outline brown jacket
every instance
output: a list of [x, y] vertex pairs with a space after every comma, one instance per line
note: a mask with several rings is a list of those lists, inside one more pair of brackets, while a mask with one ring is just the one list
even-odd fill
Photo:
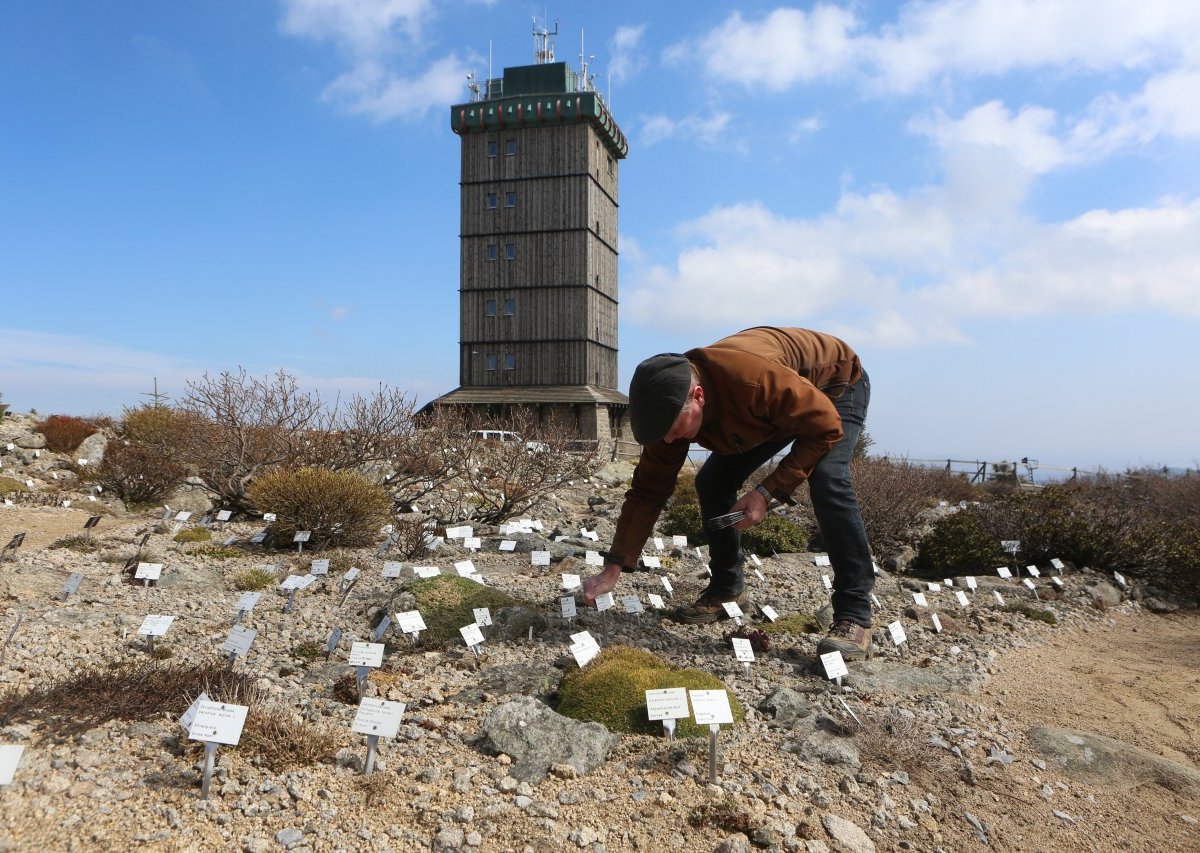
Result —
[[[769, 441], [796, 437], [788, 453], [762, 484], [776, 497], [785, 501], [807, 479], [818, 461], [842, 438], [841, 419], [831, 400], [861, 378], [862, 370], [858, 357], [848, 345], [833, 336], [799, 328], [754, 327], [684, 354], [696, 369], [704, 392], [703, 422], [695, 442], [724, 456], [742, 453]], [[689, 441], [644, 445], [617, 526], [608, 559], [629, 567], [634, 567], [657, 519], [674, 489], [678, 473], [688, 456]]]

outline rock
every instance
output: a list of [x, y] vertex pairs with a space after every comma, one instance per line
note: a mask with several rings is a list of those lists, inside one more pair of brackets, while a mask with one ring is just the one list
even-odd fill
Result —
[[1159, 784], [1183, 796], [1200, 797], [1200, 772], [1135, 746], [1091, 732], [1041, 725], [1031, 730], [1029, 736], [1031, 744], [1043, 755], [1074, 777], [1128, 791], [1148, 782]]
[[969, 823], [976, 832], [978, 837], [982, 843], [989, 844], [988, 829], [976, 816], [969, 812], [965, 812], [963, 816], [965, 820]]
[[535, 635], [543, 633], [547, 626], [544, 616], [534, 610], [519, 605], [501, 608], [492, 614], [493, 624], [488, 630], [488, 640], [493, 641], [510, 642], [527, 638], [531, 626]]
[[434, 851], [453, 850], [460, 850], [465, 840], [465, 832], [461, 828], [455, 827], [445, 827], [440, 829], [434, 838], [431, 849]]
[[483, 722], [476, 745], [484, 751], [493, 754], [503, 753], [515, 760], [508, 773], [516, 779], [531, 782], [542, 781], [553, 764], [571, 763], [580, 774], [586, 774], [601, 764], [619, 739], [602, 725], [593, 722], [583, 723], [561, 716], [537, 700], [527, 697], [519, 697], [493, 710]]
[[543, 700], [556, 692], [563, 675], [562, 670], [548, 665], [536, 664], [513, 664], [485, 669], [480, 675], [480, 684], [476, 687], [468, 688], [450, 697], [451, 701], [466, 704], [477, 704], [482, 702], [485, 693], [496, 695], [521, 694]]
[[875, 845], [862, 829], [850, 821], [833, 814], [822, 815], [822, 823], [828, 835], [851, 853], [873, 853], [876, 849]]
[[784, 743], [783, 749], [796, 754], [806, 761], [820, 761], [832, 765], [844, 765], [856, 769], [862, 766], [857, 747], [852, 738], [838, 736], [832, 732], [837, 726], [826, 717], [815, 718], [802, 718], [794, 728], [800, 736], [795, 740]]
[[1091, 595], [1092, 603], [1095, 608], [1103, 610], [1115, 607], [1120, 604], [1122, 600], [1122, 593], [1112, 585], [1105, 581], [1100, 581], [1090, 589]]
[[1171, 613], [1179, 610], [1179, 606], [1175, 604], [1156, 597], [1149, 597], [1143, 602], [1146, 608], [1152, 612], [1157, 613]]
[[906, 545], [895, 553], [884, 560], [883, 567], [886, 571], [893, 573], [905, 571], [916, 555], [916, 550], [911, 546]]
[[760, 711], [772, 715], [768, 725], [784, 728], [792, 728], [798, 720], [813, 714], [813, 705], [805, 700], [802, 695], [787, 687], [781, 685], [767, 697], [757, 706]]
[[748, 837], [742, 833], [736, 833], [728, 836], [720, 842], [716, 848], [717, 853], [750, 853], [751, 849], [751, 843]]
[[81, 443], [70, 455], [74, 461], [85, 460], [90, 467], [102, 463], [109, 439], [103, 432], [98, 432], [84, 439]]
[[276, 833], [275, 840], [287, 849], [292, 849], [304, 841], [304, 835], [303, 831], [295, 827], [288, 827]]
[[174, 511], [188, 511], [198, 515], [209, 512], [214, 506], [208, 492], [197, 478], [189, 478], [164, 499], [164, 503]]
[[43, 434], [34, 432], [16, 437], [13, 443], [19, 448], [31, 450], [38, 450], [46, 448], [46, 440]]
[[833, 610], [831, 605], [825, 605], [814, 614], [814, 617], [822, 631], [827, 631], [832, 627], [833, 621]]
[[847, 684], [862, 692], [873, 694], [882, 693], [897, 695], [927, 695], [951, 692], [978, 693], [988, 677], [968, 666], [952, 666], [932, 668], [921, 668], [902, 663], [872, 660], [855, 663], [845, 680]]

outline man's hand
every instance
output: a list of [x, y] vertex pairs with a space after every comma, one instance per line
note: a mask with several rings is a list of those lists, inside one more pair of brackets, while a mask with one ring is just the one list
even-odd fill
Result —
[[582, 595], [584, 606], [595, 607], [595, 597], [613, 591], [620, 577], [622, 568], [620, 564], [613, 562], [608, 562], [601, 572], [584, 580], [582, 586], [583, 593]]
[[766, 515], [768, 507], [767, 501], [760, 492], [755, 489], [751, 489], [734, 504], [730, 511], [732, 512], [741, 511], [745, 514], [742, 520], [733, 525], [737, 530], [745, 530], [761, 522]]

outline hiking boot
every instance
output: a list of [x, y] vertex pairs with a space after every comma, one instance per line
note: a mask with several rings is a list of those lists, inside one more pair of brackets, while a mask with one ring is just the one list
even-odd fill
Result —
[[685, 624], [706, 624], [729, 618], [723, 606], [724, 602], [736, 602], [744, 613], [748, 603], [748, 597], [746, 591], [736, 594], [706, 591], [692, 605], [678, 607], [672, 614], [671, 618], [678, 622]]
[[872, 628], [864, 627], [845, 619], [837, 621], [827, 635], [817, 645], [817, 655], [838, 651], [845, 660], [856, 660], [872, 656]]

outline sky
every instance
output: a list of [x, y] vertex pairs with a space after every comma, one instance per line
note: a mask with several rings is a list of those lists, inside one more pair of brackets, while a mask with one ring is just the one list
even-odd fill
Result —
[[533, 63], [532, 19], [558, 21], [557, 58], [578, 68], [582, 52], [630, 145], [619, 172], [620, 389], [643, 357], [703, 345], [749, 325], [798, 325], [839, 334], [861, 354], [874, 386], [868, 426], [876, 452], [922, 459], [1038, 460], [1043, 468], [1198, 467], [1200, 405], [1200, 4], [1181, 0], [926, 0], [922, 2], [722, 3], [609, 3], [550, 6], [500, 0], [226, 0], [189, 3], [44, 1], [0, 3], [0, 394], [16, 411], [117, 414], [157, 386], [177, 399], [204, 373], [288, 371], [327, 398], [397, 386], [423, 404], [458, 383], [459, 139], [450, 131], [450, 105], [468, 101], [467, 77]]

